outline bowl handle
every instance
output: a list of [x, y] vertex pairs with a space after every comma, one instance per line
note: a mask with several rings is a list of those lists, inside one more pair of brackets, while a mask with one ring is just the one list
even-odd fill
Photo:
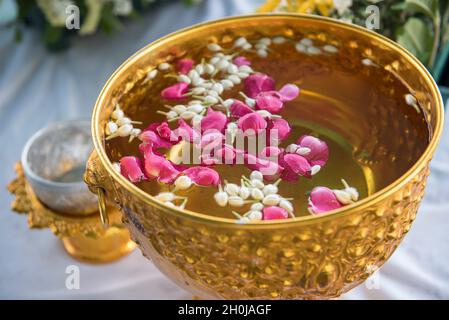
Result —
[[95, 150], [94, 150], [89, 157], [86, 166], [86, 170], [84, 174], [84, 181], [87, 185], [89, 189], [92, 193], [97, 194], [98, 200], [98, 205], [100, 217], [102, 223], [105, 229], [109, 227], [109, 220], [106, 203], [107, 202], [106, 181], [108, 178], [104, 171], [99, 158]]

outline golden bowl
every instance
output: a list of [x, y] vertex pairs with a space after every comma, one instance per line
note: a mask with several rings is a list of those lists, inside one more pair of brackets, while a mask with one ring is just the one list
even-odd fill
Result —
[[[443, 120], [443, 103], [435, 83], [422, 64], [408, 52], [386, 38], [362, 28], [322, 17], [288, 14], [272, 14], [233, 17], [201, 24], [176, 32], [148, 45], [125, 62], [111, 77], [101, 92], [93, 112], [92, 127], [95, 150], [88, 163], [85, 179], [91, 190], [106, 199], [120, 206], [125, 224], [142, 251], [159, 269], [180, 286], [201, 298], [250, 299], [312, 299], [337, 297], [361, 283], [389, 258], [411, 226], [424, 193], [429, 164], [441, 135]], [[268, 223], [236, 224], [234, 220], [210, 216], [190, 211], [167, 207], [128, 181], [113, 169], [104, 147], [104, 127], [116, 102], [145, 78], [147, 72], [159, 63], [182, 51], [208, 41], [231, 41], [239, 36], [261, 35], [266, 36], [284, 35], [291, 36], [298, 32], [320, 39], [331, 38], [340, 43], [401, 79], [414, 95], [422, 108], [420, 116], [428, 122], [429, 134], [424, 147], [414, 158], [420, 138], [412, 135], [406, 140], [400, 139], [404, 134], [391, 113], [382, 113], [370, 123], [376, 130], [361, 133], [374, 136], [370, 147], [378, 151], [377, 158], [380, 164], [414, 159], [401, 176], [376, 192], [356, 203], [324, 215], [301, 217]], [[346, 119], [338, 129], [344, 131], [353, 130], [353, 137], [359, 136], [361, 126]], [[403, 153], [395, 155], [392, 145]], [[143, 89], [136, 94], [145, 94]]]

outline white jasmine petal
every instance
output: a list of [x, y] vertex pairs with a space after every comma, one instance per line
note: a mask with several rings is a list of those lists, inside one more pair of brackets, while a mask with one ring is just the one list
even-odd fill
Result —
[[121, 171], [120, 164], [118, 162], [114, 162], [113, 164], [112, 162], [112, 165], [115, 171], [117, 171], [119, 174]]
[[174, 200], [176, 196], [173, 193], [169, 192], [162, 192], [155, 196], [156, 199], [163, 202], [172, 201]]
[[105, 129], [106, 135], [110, 135], [116, 132], [117, 132], [118, 128], [118, 126], [115, 122], [111, 121], [109, 121], [106, 126], [106, 131]]
[[261, 211], [251, 211], [248, 215], [247, 217], [252, 221], [258, 221], [262, 220], [263, 215]]
[[252, 180], [251, 181], [251, 186], [255, 187], [253, 188], [263, 189], [265, 185], [264, 185], [263, 181], [262, 181], [258, 179], [254, 179]]
[[315, 175], [316, 174], [321, 170], [321, 166], [319, 165], [315, 165], [311, 167], [311, 175]]
[[215, 72], [215, 68], [214, 65], [210, 64], [206, 64], [204, 68], [205, 72], [209, 74], [211, 74]]
[[347, 205], [351, 203], [352, 203], [351, 196], [350, 194], [343, 190], [334, 189], [333, 192], [335, 195], [338, 201], [342, 204]]
[[230, 206], [236, 207], [240, 207], [244, 205], [244, 201], [241, 197], [237, 196], [231, 196], [228, 198], [228, 202]]
[[278, 187], [272, 184], [269, 184], [263, 187], [263, 191], [264, 195], [274, 194], [278, 193]]
[[321, 53], [321, 49], [318, 48], [313, 46], [307, 47], [307, 50], [306, 50], [308, 54], [315, 55], [319, 54]]
[[203, 64], [198, 64], [195, 68], [195, 69], [199, 75], [201, 75], [205, 72], [205, 68], [204, 68]]
[[118, 128], [117, 133], [120, 137], [125, 137], [129, 136], [133, 128], [134, 127], [130, 124], [126, 124]]
[[330, 53], [334, 53], [338, 52], [338, 48], [332, 45], [325, 45], [324, 47], [323, 45], [323, 50]]
[[111, 115], [112, 119], [118, 120], [119, 119], [123, 118], [124, 116], [124, 112], [120, 109], [116, 108], [112, 113]]
[[257, 55], [260, 57], [264, 58], [268, 56], [268, 52], [267, 51], [263, 49], [259, 49], [258, 51], [257, 49]]
[[193, 112], [197, 114], [201, 113], [204, 110], [204, 106], [200, 104], [192, 104], [194, 105], [190, 105], [187, 107], [187, 111], [189, 111]]
[[196, 87], [192, 89], [192, 93], [195, 95], [200, 95], [205, 93], [206, 92], [206, 88], [202, 87]]
[[192, 118], [192, 125], [195, 127], [199, 127], [201, 124], [201, 120], [202, 122], [203, 116], [198, 114], [196, 115]]
[[307, 51], [307, 47], [303, 44], [302, 43], [298, 43], [295, 45], [295, 49], [299, 52], [303, 53]]
[[263, 204], [269, 206], [274, 206], [278, 205], [281, 199], [281, 198], [279, 195], [275, 194], [268, 194], [270, 195], [265, 196], [262, 201]]
[[246, 200], [250, 195], [250, 189], [246, 187], [242, 186], [239, 191], [239, 195], [242, 199]]
[[177, 112], [176, 112], [172, 110], [168, 112], [167, 112], [166, 116], [168, 120], [174, 119], [174, 118], [178, 117], [178, 116]]
[[299, 148], [298, 145], [294, 144], [291, 144], [287, 146], [285, 150], [288, 153], [295, 153], [298, 148]]
[[231, 196], [234, 196], [239, 194], [240, 188], [238, 185], [231, 183], [229, 183], [225, 185], [224, 190], [226, 192]]
[[311, 46], [313, 45], [313, 41], [311, 39], [307, 38], [304, 38], [300, 40], [300, 43], [306, 46]]
[[295, 152], [300, 155], [304, 156], [310, 154], [311, 150], [310, 148], [306, 147], [300, 147], [298, 148], [297, 148]]
[[234, 64], [230, 64], [227, 68], [227, 72], [230, 74], [235, 74], [239, 72], [239, 68]]
[[186, 111], [181, 114], [181, 118], [185, 120], [189, 120], [193, 118], [196, 114], [195, 112], [190, 111]]
[[221, 46], [215, 43], [211, 43], [207, 45], [207, 48], [211, 51], [215, 52], [220, 51], [222, 50]]
[[147, 77], [149, 78], [147, 79], [153, 79], [157, 76], [158, 72], [158, 70], [156, 69], [154, 69], [149, 72]]
[[231, 99], [226, 99], [223, 103], [223, 104], [226, 108], [230, 108], [230, 106], [234, 103], [234, 99], [230, 98]]
[[187, 176], [181, 176], [177, 178], [174, 183], [175, 187], [179, 190], [185, 190], [191, 187], [193, 183], [191, 179]]
[[170, 64], [166, 63], [161, 63], [160, 65], [159, 63], [158, 69], [162, 71], [168, 70], [170, 68]]
[[214, 104], [216, 104], [220, 101], [217, 98], [211, 95], [209, 95], [205, 97], [204, 101], [207, 103]]
[[218, 83], [214, 83], [211, 89], [212, 90], [218, 93], [219, 94], [221, 94], [222, 93], [224, 89], [222, 84]]
[[286, 41], [285, 37], [281, 36], [277, 36], [272, 39], [272, 40], [274, 44], [281, 44], [285, 42]]
[[243, 46], [247, 43], [247, 39], [244, 37], [239, 37], [239, 38], [235, 40], [234, 45], [234, 46], [238, 47], [242, 47]]
[[179, 75], [181, 76], [177, 76], [179, 77], [177, 78], [179, 82], [184, 82], [188, 84], [192, 83], [191, 82], [191, 79], [186, 75]]
[[219, 206], [224, 207], [227, 205], [228, 201], [228, 194], [225, 192], [221, 192], [223, 191], [215, 193], [214, 198], [216, 202]]
[[263, 181], [264, 176], [263, 175], [260, 171], [254, 170], [256, 171], [252, 171], [250, 175], [250, 179], [253, 180], [258, 180]]
[[251, 210], [256, 211], [262, 211], [264, 207], [264, 205], [262, 203], [258, 202], [251, 205]]
[[284, 209], [289, 213], [293, 213], [294, 209], [292, 203], [290, 201], [283, 199], [279, 202], [279, 207], [283, 208]]
[[182, 105], [176, 105], [171, 109], [174, 111], [178, 114], [180, 115], [186, 111], [187, 110], [186, 106]]
[[262, 38], [259, 40], [259, 43], [267, 45], [270, 45], [272, 41], [270, 38], [266, 37]]
[[239, 71], [242, 72], [248, 73], [252, 73], [253, 71], [251, 67], [247, 65], [243, 65], [239, 67]]
[[247, 43], [241, 47], [245, 50], [250, 50], [252, 47], [253, 46], [249, 43]]
[[251, 197], [255, 200], [262, 200], [264, 198], [264, 194], [263, 193], [260, 189], [254, 188], [252, 189], [251, 190]]
[[229, 75], [227, 79], [234, 83], [235, 84], [239, 84], [241, 83], [241, 79], [236, 75]]
[[245, 72], [239, 72], [238, 71], [237, 76], [243, 79], [247, 78], [248, 76], [249, 78], [249, 74]]

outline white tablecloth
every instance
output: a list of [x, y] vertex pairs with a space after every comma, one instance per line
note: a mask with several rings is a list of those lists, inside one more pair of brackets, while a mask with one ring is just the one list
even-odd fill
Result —
[[[126, 23], [126, 31], [112, 36], [98, 35], [77, 40], [71, 49], [59, 54], [49, 54], [42, 45], [38, 35], [28, 31], [20, 44], [13, 43], [13, 33], [0, 29], [0, 223], [0, 299], [19, 298], [97, 299], [101, 298], [146, 299], [190, 299], [190, 294], [179, 288], [166, 278], [136, 250], [128, 256], [114, 263], [103, 265], [91, 265], [79, 263], [66, 255], [59, 240], [48, 230], [28, 230], [26, 218], [10, 211], [12, 196], [3, 188], [14, 176], [13, 165], [20, 157], [21, 150], [28, 137], [40, 128], [52, 122], [65, 119], [89, 118], [95, 100], [101, 88], [109, 76], [126, 58], [149, 42], [177, 29], [202, 21], [232, 15], [253, 12], [259, 1], [227, 0], [205, 0], [201, 6], [187, 8], [181, 3], [167, 4], [145, 15], [141, 22]], [[449, 183], [449, 136], [447, 129], [434, 160], [425, 199], [413, 227], [399, 248], [372, 281], [355, 289], [343, 297], [349, 299], [412, 299], [429, 298], [434, 299], [449, 298]], [[70, 265], [77, 265], [80, 269], [80, 290], [70, 290], [66, 288], [66, 268]]]

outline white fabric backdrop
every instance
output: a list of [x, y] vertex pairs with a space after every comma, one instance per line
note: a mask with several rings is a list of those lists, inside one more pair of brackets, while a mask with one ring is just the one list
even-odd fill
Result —
[[[43, 47], [37, 34], [28, 31], [20, 44], [13, 43], [13, 33], [0, 29], [0, 163], [1, 167], [0, 176], [0, 298], [115, 299], [188, 299], [192, 297], [162, 275], [138, 250], [121, 260], [107, 265], [91, 265], [79, 263], [66, 255], [58, 239], [48, 230], [28, 230], [26, 218], [11, 212], [10, 205], [12, 198], [4, 187], [14, 177], [13, 165], [20, 157], [21, 149], [29, 136], [40, 128], [52, 122], [66, 119], [89, 118], [95, 100], [101, 88], [109, 76], [127, 57], [146, 44], [170, 32], [197, 22], [232, 15], [253, 12], [259, 1], [227, 0], [205, 0], [201, 6], [188, 8], [180, 3], [167, 4], [145, 15], [140, 22], [126, 24], [126, 32], [110, 36], [99, 35], [78, 40], [71, 49], [60, 54], [49, 54]], [[400, 247], [380, 271], [370, 286], [362, 285], [343, 297], [347, 299], [449, 299], [449, 211], [449, 135], [446, 130], [434, 161], [425, 199], [413, 227]], [[65, 286], [66, 267], [73, 264], [80, 266], [81, 290], [67, 290]]]

